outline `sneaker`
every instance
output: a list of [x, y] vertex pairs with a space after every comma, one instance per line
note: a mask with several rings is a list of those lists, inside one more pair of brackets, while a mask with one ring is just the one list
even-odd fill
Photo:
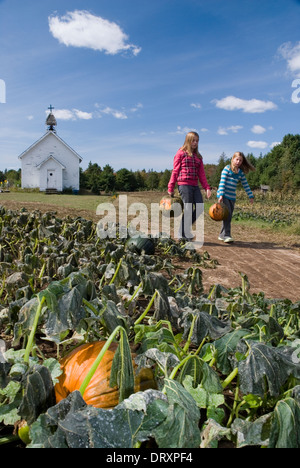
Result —
[[226, 240], [222, 237], [220, 236], [219, 235], [218, 240], [222, 241]]
[[234, 242], [234, 239], [231, 237], [226, 237], [224, 240], [225, 243], [230, 243]]

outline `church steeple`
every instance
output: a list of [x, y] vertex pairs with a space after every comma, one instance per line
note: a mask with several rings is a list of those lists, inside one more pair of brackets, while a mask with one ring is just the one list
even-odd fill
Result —
[[48, 131], [52, 131], [52, 132], [56, 133], [55, 126], [57, 126], [57, 122], [55, 118], [55, 117], [52, 112], [54, 109], [54, 107], [50, 104], [51, 105], [47, 108], [51, 111], [50, 112], [46, 120], [46, 124], [48, 127]]

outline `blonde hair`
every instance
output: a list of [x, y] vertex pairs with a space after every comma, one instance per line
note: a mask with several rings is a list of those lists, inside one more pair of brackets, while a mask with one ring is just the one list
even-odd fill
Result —
[[197, 147], [194, 151], [191, 146], [192, 140], [196, 137], [197, 137], [199, 141], [199, 135], [198, 133], [194, 131], [191, 131], [187, 133], [184, 144], [181, 148], [182, 150], [187, 152], [189, 156], [191, 156], [195, 153], [200, 159], [202, 159], [202, 155], [200, 153], [198, 149], [198, 145]]
[[235, 156], [239, 156], [243, 159], [240, 169], [246, 174], [250, 171], [254, 171], [256, 170], [254, 166], [248, 161], [243, 152], [238, 151], [236, 152], [235, 152], [231, 160], [230, 166], [232, 170], [233, 169], [232, 164], [233, 159]]

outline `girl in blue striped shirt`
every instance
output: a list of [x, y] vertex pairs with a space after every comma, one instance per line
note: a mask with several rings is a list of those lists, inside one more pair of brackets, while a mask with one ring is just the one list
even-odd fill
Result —
[[229, 243], [233, 242], [233, 238], [231, 236], [231, 221], [236, 198], [236, 189], [238, 183], [240, 180], [252, 204], [254, 200], [253, 194], [249, 186], [245, 176], [250, 170], [255, 170], [255, 168], [251, 165], [242, 152], [235, 152], [231, 160], [231, 164], [226, 166], [222, 171], [219, 186], [217, 193], [218, 201], [224, 203], [227, 207], [229, 211], [229, 215], [227, 219], [223, 220], [221, 232], [218, 239], [224, 241], [225, 243]]

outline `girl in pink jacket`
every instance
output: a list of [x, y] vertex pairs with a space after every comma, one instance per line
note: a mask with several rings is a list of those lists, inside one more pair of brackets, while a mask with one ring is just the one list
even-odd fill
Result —
[[211, 189], [207, 181], [204, 169], [202, 157], [198, 150], [199, 138], [198, 133], [191, 131], [186, 136], [184, 144], [178, 151], [174, 158], [172, 174], [168, 186], [168, 193], [174, 197], [174, 188], [177, 181], [180, 195], [184, 205], [184, 214], [182, 217], [179, 233], [179, 239], [183, 239], [189, 241], [193, 240], [193, 236], [191, 232], [192, 225], [196, 220], [196, 216], [200, 214], [199, 209], [196, 215], [196, 208], [197, 204], [203, 204], [203, 200], [199, 185], [199, 180], [209, 199], [211, 195]]

